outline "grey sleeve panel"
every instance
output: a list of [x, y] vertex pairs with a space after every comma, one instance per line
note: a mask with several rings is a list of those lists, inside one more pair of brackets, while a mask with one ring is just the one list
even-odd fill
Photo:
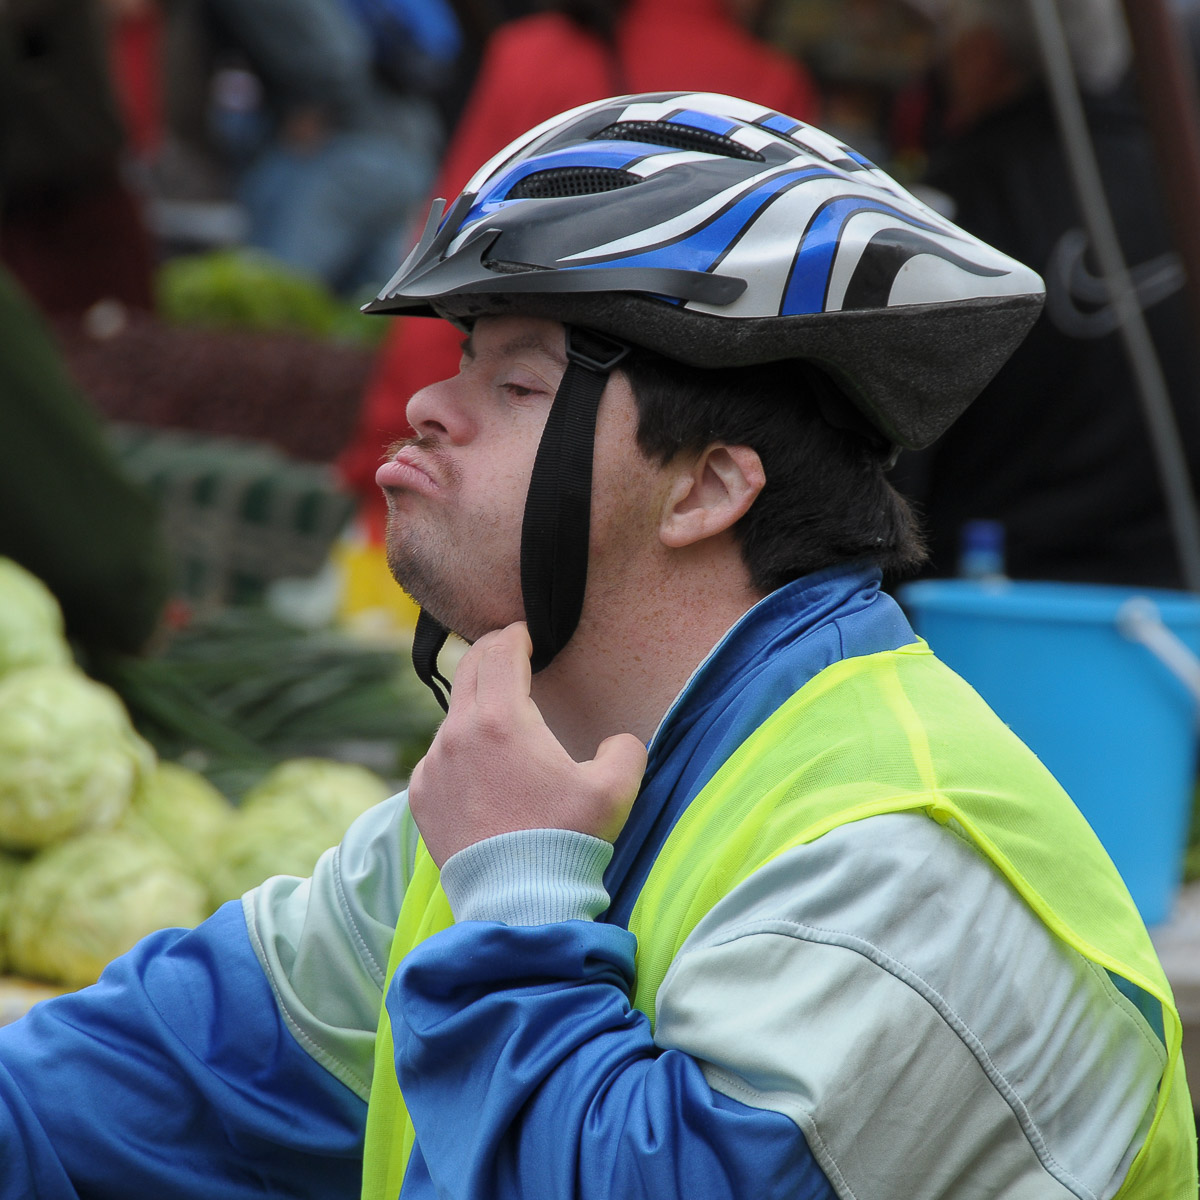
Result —
[[784, 1112], [797, 1122], [840, 1196], [857, 1200], [982, 1200], [986, 1197], [1105, 1200], [1116, 1192], [1148, 1130], [1164, 1057], [1161, 1044], [1107, 976], [1054, 938], [985, 859], [954, 833], [919, 814], [897, 814], [856, 821], [777, 858], [716, 905], [689, 937], [658, 993], [656, 1041], [701, 1059], [713, 1089], [753, 1106]]
[[245, 895], [243, 905], [251, 942], [276, 996], [284, 1022], [311, 1056], [363, 1099], [369, 1096], [373, 1064], [374, 1044], [389, 953], [402, 900], [412, 872], [418, 836], [403, 793], [372, 808], [353, 824], [339, 845], [322, 855], [310, 880], [276, 876]]
[[449, 857], [441, 870], [441, 881], [456, 921], [493, 921], [512, 926], [533, 926], [570, 920], [593, 920], [610, 905], [602, 876], [613, 854], [612, 844], [580, 832], [556, 829], [535, 829], [498, 835], [474, 844]]

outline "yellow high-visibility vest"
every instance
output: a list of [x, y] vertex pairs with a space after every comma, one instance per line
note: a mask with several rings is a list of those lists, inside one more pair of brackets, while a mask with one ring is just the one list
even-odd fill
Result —
[[[656, 993], [682, 944], [699, 920], [739, 883], [777, 856], [845, 824], [884, 813], [917, 812], [957, 828], [993, 863], [1055, 936], [1122, 981], [1162, 1036], [1166, 1055], [1153, 1122], [1117, 1200], [1192, 1200], [1198, 1193], [1194, 1119], [1181, 1056], [1182, 1026], [1164, 973], [1128, 891], [1083, 817], [1034, 755], [1003, 725], [972, 689], [919, 643], [898, 649], [842, 660], [819, 672], [756, 730], [726, 761], [681, 816], [659, 852], [628, 922], [638, 941], [635, 1005], [654, 1022]], [[390, 1024], [384, 1008], [379, 1028], [364, 1159], [364, 1200], [396, 1200], [416, 1137], [395, 1077]], [[399, 918], [388, 967], [388, 980], [409, 950], [454, 922], [434, 865], [422, 846]], [[1062, 869], [1067, 846], [1070, 870]]]

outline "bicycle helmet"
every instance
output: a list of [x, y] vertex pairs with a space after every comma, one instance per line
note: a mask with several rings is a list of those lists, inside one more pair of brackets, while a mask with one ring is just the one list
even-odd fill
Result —
[[613, 98], [577, 107], [530, 130], [482, 167], [450, 207], [436, 201], [419, 243], [365, 312], [439, 315], [465, 327], [484, 314], [548, 317], [568, 326], [568, 364], [535, 464], [522, 544], [522, 580], [537, 669], [547, 664], [575, 630], [585, 582], [591, 447], [596, 405], [607, 377], [630, 343], [697, 367], [728, 367], [802, 358], [823, 368], [874, 432], [895, 446], [916, 449], [933, 442], [979, 393], [1026, 334], [1041, 309], [1045, 289], [1036, 273], [965, 232], [917, 199], [864, 157], [813, 126], [753, 103], [718, 94], [677, 92]]

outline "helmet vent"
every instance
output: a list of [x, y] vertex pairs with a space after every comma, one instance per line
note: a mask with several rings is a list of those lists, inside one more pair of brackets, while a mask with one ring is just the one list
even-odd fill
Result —
[[569, 197], [602, 193], [625, 187], [641, 181], [639, 177], [619, 169], [592, 167], [562, 167], [532, 173], [514, 185], [507, 194], [506, 199], [533, 199]]
[[594, 140], [624, 140], [651, 143], [678, 150], [695, 151], [760, 162], [766, 161], [763, 155], [725, 136], [701, 128], [664, 121], [630, 121], [611, 124], [593, 136]]

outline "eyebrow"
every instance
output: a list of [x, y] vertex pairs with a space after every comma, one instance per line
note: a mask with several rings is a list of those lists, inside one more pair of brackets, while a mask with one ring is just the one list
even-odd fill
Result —
[[[493, 352], [498, 358], [526, 351], [536, 351], [565, 369], [567, 361], [565, 355], [555, 351], [548, 346], [543, 338], [536, 334], [531, 333], [513, 337], [496, 347]], [[473, 360], [477, 357], [471, 334], [460, 343], [461, 352], [467, 357]]]

